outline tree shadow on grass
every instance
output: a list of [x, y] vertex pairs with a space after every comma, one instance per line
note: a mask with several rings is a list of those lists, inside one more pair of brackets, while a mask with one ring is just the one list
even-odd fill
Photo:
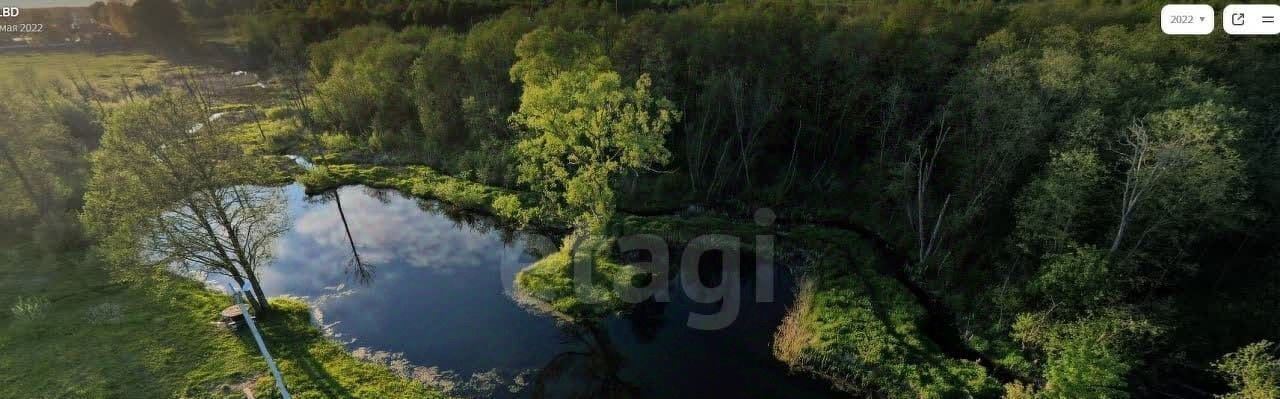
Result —
[[[874, 264], [864, 265], [854, 264], [866, 258], [852, 250], [857, 246], [841, 245], [838, 241], [824, 240], [828, 247], [827, 249], [842, 257], [847, 264], [848, 270], [827, 270], [824, 279], [850, 279], [845, 284], [854, 283], [860, 290], [870, 302], [870, 311], [884, 331], [891, 343], [902, 350], [904, 364], [913, 364], [933, 369], [939, 373], [923, 373], [925, 378], [940, 378], [947, 386], [962, 389], [967, 386], [962, 380], [952, 373], [945, 361], [945, 356], [949, 355], [944, 348], [939, 347], [935, 337], [937, 331], [931, 331], [932, 326], [926, 309], [925, 320], [896, 320], [891, 311], [897, 307], [905, 300], [909, 301], [909, 306], [916, 305], [909, 293], [897, 294], [883, 290], [874, 280], [892, 278], [885, 275], [885, 269], [890, 268], [894, 260], [886, 259], [883, 254], [875, 254]], [[920, 335], [914, 339], [905, 335], [898, 328], [903, 322], [914, 324], [920, 331]]]
[[[882, 293], [878, 287], [870, 281], [871, 277], [859, 271], [856, 278], [860, 282], [871, 301], [872, 312], [883, 326], [886, 332], [904, 352], [908, 364], [914, 363], [928, 366], [940, 372], [938, 373], [925, 373], [929, 377], [938, 377], [939, 373], [947, 386], [962, 389], [967, 385], [954, 375], [940, 356], [943, 353], [941, 349], [933, 346], [931, 341], [920, 342], [904, 336], [898, 329], [899, 322], [895, 321], [889, 310], [892, 306], [897, 306], [895, 298], [887, 293]], [[922, 331], [922, 338], [928, 340], [928, 325], [917, 325]]]
[[[354, 397], [348, 389], [342, 385], [338, 378], [328, 372], [323, 362], [317, 359], [309, 349], [315, 345], [323, 345], [324, 337], [310, 325], [309, 319], [299, 319], [297, 315], [277, 310], [265, 320], [258, 319], [258, 324], [268, 349], [280, 368], [285, 380], [286, 386], [293, 395], [303, 391], [319, 391], [326, 398], [348, 399]], [[257, 344], [247, 326], [240, 328], [237, 335], [241, 342], [253, 353], [260, 353]], [[275, 395], [274, 383], [268, 388], [272, 392], [263, 392]], [[264, 372], [269, 373], [266, 369], [265, 359], [261, 359]], [[296, 379], [299, 374], [304, 375], [305, 379]], [[265, 397], [275, 397], [268, 395], [261, 395]]]
[[313, 355], [304, 348], [296, 348], [296, 350], [288, 351], [285, 355], [292, 365], [299, 369], [308, 376], [312, 386], [323, 393], [325, 397], [345, 399], [353, 397], [348, 389], [341, 384], [336, 378], [326, 371], [323, 364], [315, 359]]

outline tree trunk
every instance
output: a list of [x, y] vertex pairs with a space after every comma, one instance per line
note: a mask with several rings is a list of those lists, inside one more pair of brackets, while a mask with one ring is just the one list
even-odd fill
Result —
[[1111, 246], [1110, 245], [1109, 253], [1115, 253], [1119, 247], [1126, 230], [1129, 220], [1130, 211], [1126, 210], [1122, 213], [1121, 219], [1118, 224], [1117, 230]]
[[252, 288], [261, 305], [261, 311], [266, 312], [270, 311], [270, 305], [260, 287], [256, 275], [256, 266], [249, 259], [243, 243], [239, 236], [239, 230], [227, 214], [225, 209], [220, 202], [221, 198], [217, 193], [211, 192], [207, 192], [210, 201], [215, 202], [216, 208], [216, 215], [223, 228], [227, 233], [230, 243], [232, 252], [246, 277], [252, 284]]
[[[243, 287], [245, 280], [240, 270], [236, 268], [235, 263], [219, 240], [208, 219], [199, 209], [193, 200], [187, 199], [187, 205], [200, 223], [206, 234], [212, 242], [217, 252], [215, 255], [219, 257], [225, 264], [223, 268], [233, 279], [237, 284], [237, 288]], [[258, 313], [262, 313], [266, 310], [265, 306], [267, 303], [256, 298], [251, 298], [246, 296], [251, 304]], [[251, 281], [256, 280], [256, 277], [249, 280]], [[255, 290], [257, 285], [255, 281], [254, 286]], [[246, 270], [246, 272], [251, 272], [251, 270]]]
[[265, 294], [262, 289], [257, 277], [255, 273], [249, 272], [245, 274], [251, 285], [253, 295], [260, 304], [259, 309], [260, 314], [268, 314], [272, 309]]
[[[257, 314], [262, 314], [263, 310], [262, 305], [256, 297], [251, 295], [246, 295], [245, 298], [250, 305]], [[233, 280], [237, 285], [237, 289], [238, 289], [244, 286], [245, 279], [237, 272], [232, 272], [231, 276]]]

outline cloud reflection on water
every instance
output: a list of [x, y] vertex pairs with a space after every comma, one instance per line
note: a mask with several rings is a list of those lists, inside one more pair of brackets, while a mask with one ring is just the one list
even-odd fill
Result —
[[[424, 212], [420, 207], [420, 202], [393, 193], [387, 197], [388, 202], [384, 205], [375, 197], [363, 195], [358, 187], [347, 187], [340, 192], [353, 236], [364, 260], [374, 264], [383, 264], [398, 260], [415, 267], [429, 267], [444, 272], [460, 267], [479, 267], [494, 254], [493, 242], [474, 239], [476, 234], [482, 232], [471, 228], [461, 229], [453, 228], [458, 224], [441, 214]], [[340, 219], [336, 217], [336, 205], [329, 201], [319, 209], [313, 209], [298, 215], [290, 239], [309, 241], [298, 245], [285, 245], [292, 248], [322, 249], [323, 254], [309, 253], [303, 255], [314, 260], [319, 254], [328, 260], [340, 260], [348, 256], [346, 236]]]

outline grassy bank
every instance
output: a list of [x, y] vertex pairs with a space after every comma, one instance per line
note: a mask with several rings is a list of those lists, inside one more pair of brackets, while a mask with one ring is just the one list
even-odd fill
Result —
[[[66, 251], [52, 257], [26, 244], [0, 249], [0, 354], [0, 397], [241, 398], [240, 386], [251, 385], [264, 398], [274, 390], [264, 363], [246, 330], [234, 333], [212, 324], [219, 310], [233, 303], [229, 297], [206, 289], [197, 282], [165, 276], [151, 276], [127, 282], [111, 281], [108, 274], [80, 251]], [[282, 298], [273, 301], [279, 311], [261, 322], [265, 338], [276, 357], [295, 398], [351, 397], [356, 398], [427, 398], [444, 396], [398, 375], [383, 366], [356, 360], [339, 344], [326, 339], [310, 322], [305, 303]]]
[[795, 369], [821, 376], [843, 390], [854, 393], [877, 393], [893, 398], [997, 397], [1001, 388], [983, 367], [973, 362], [947, 357], [923, 330], [926, 316], [924, 309], [906, 289], [893, 279], [875, 271], [876, 257], [870, 246], [856, 234], [831, 228], [801, 227], [793, 231], [792, 241], [807, 253], [807, 273], [802, 277], [796, 301], [775, 336], [774, 355]]
[[318, 166], [298, 176], [298, 181], [304, 184], [309, 195], [346, 185], [359, 184], [371, 187], [395, 189], [405, 193], [424, 198], [437, 199], [462, 209], [494, 215], [493, 200], [502, 195], [510, 194], [510, 191], [484, 185], [442, 174], [426, 166], [378, 166], [351, 164], [331, 164]]
[[[515, 286], [522, 301], [533, 298], [535, 307], [547, 310], [556, 315], [570, 320], [597, 317], [625, 309], [625, 302], [619, 297], [617, 287], [624, 284], [640, 283], [637, 279], [647, 276], [634, 267], [617, 262], [609, 255], [614, 245], [614, 241], [595, 238], [585, 238], [575, 245], [572, 237], [566, 239], [560, 250], [534, 263], [517, 273], [515, 280]], [[591, 284], [585, 287], [574, 284], [574, 264], [588, 264], [592, 273]]]

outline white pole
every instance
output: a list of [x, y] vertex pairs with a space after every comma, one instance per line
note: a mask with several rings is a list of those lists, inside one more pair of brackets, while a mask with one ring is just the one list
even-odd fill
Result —
[[[288, 391], [284, 381], [258, 330], [254, 321], [245, 305], [241, 300], [240, 296], [243, 292], [229, 283], [227, 284], [232, 290], [232, 295], [241, 311], [242, 315], [249, 327], [253, 336], [275, 379], [277, 387], [284, 399], [292, 399]], [[246, 282], [246, 287], [250, 284]]]

